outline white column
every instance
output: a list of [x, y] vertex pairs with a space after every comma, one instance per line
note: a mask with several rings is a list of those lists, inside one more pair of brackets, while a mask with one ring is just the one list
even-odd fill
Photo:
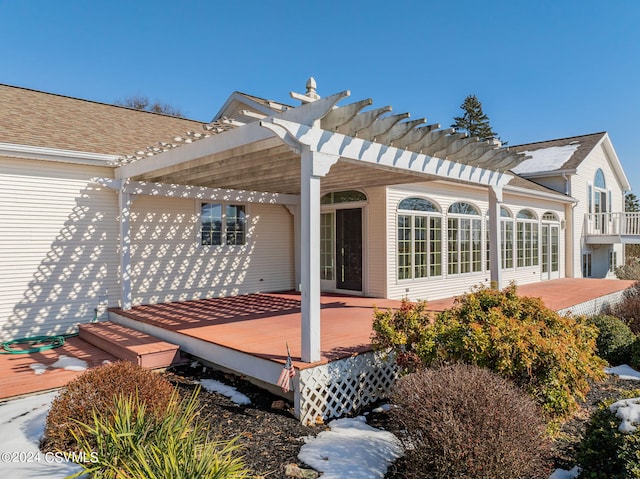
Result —
[[120, 307], [124, 310], [128, 310], [132, 308], [131, 275], [131, 243], [130, 222], [131, 208], [133, 201], [132, 195], [121, 190], [118, 193], [118, 197], [120, 216], [119, 226], [120, 242]]
[[494, 286], [500, 289], [502, 288], [501, 259], [502, 255], [501, 242], [501, 204], [503, 200], [502, 188], [494, 187], [489, 187], [489, 239], [490, 259], [491, 281]]
[[300, 269], [302, 329], [301, 334], [301, 361], [312, 363], [320, 360], [321, 347], [320, 340], [321, 327], [320, 314], [320, 295], [321, 291], [320, 280], [320, 179], [327, 174], [331, 166], [337, 161], [338, 157], [312, 151], [308, 148], [303, 148], [301, 155], [301, 199], [299, 215], [300, 227]]

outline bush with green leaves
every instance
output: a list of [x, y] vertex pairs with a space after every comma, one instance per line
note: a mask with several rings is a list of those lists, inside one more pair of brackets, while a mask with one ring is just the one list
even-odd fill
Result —
[[434, 319], [434, 314], [428, 310], [427, 302], [423, 301], [412, 303], [403, 298], [400, 308], [396, 310], [380, 310], [376, 308], [374, 311], [373, 332], [371, 339], [373, 347], [377, 349], [394, 351], [398, 365], [405, 372], [414, 371], [422, 365], [421, 348], [428, 340], [430, 328]]
[[[601, 404], [597, 410], [591, 417], [577, 452], [577, 460], [582, 470], [579, 476], [580, 479], [640, 479], [640, 429], [627, 433], [621, 432], [619, 428], [621, 421], [610, 408], [614, 401], [610, 400]], [[622, 399], [629, 399], [640, 396], [640, 390], [634, 390], [627, 393]]]
[[[463, 362], [489, 369], [521, 386], [539, 403], [550, 418], [562, 418], [576, 409], [578, 401], [584, 398], [589, 389], [589, 381], [603, 378], [605, 362], [596, 353], [597, 329], [583, 318], [561, 316], [545, 306], [539, 298], [519, 297], [515, 285], [500, 290], [483, 287], [457, 298], [453, 307], [437, 315], [432, 325], [428, 323], [426, 306], [406, 304], [399, 311], [375, 312], [373, 343], [378, 346], [392, 347], [401, 353], [409, 351], [425, 366], [441, 363]], [[409, 322], [403, 318], [413, 318]]]
[[457, 364], [421, 370], [407, 375], [397, 381], [392, 391], [394, 405], [399, 406], [390, 410], [391, 427], [405, 445], [405, 462], [408, 477], [462, 479], [547, 479], [550, 472], [550, 442], [545, 432], [546, 426], [538, 406], [519, 388], [490, 371], [469, 365]]
[[86, 474], [96, 479], [241, 479], [249, 476], [242, 459], [238, 454], [235, 441], [213, 441], [208, 438], [208, 431], [203, 421], [199, 419], [198, 389], [190, 397], [179, 400], [176, 392], [160, 420], [149, 414], [145, 403], [137, 396], [114, 396], [111, 416], [94, 413], [92, 422], [80, 424], [81, 428], [73, 433], [85, 457], [93, 460], [79, 463], [83, 469], [72, 478]]
[[113, 405], [114, 395], [130, 396], [137, 395], [140, 403], [144, 404], [148, 415], [158, 417], [163, 415], [171, 399], [174, 389], [168, 381], [158, 374], [126, 361], [119, 361], [88, 370], [66, 385], [53, 402], [46, 420], [44, 451], [73, 451], [77, 448], [73, 433], [78, 430], [78, 423], [88, 423], [93, 419], [94, 411], [104, 414], [109, 414]]
[[636, 340], [636, 336], [626, 324], [620, 319], [616, 317], [607, 315], [599, 315], [588, 318], [589, 323], [595, 325], [598, 329], [598, 335], [596, 341], [597, 351], [599, 356], [607, 361], [612, 365], [629, 364], [631, 361], [631, 347]]

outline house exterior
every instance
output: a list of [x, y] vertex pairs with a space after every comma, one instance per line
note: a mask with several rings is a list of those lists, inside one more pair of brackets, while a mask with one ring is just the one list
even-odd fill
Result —
[[390, 107], [370, 108], [371, 99], [339, 106], [349, 95], [348, 91], [320, 99], [311, 80], [305, 94], [291, 94], [302, 105], [295, 107], [235, 92], [208, 124], [0, 84], [0, 337], [5, 341], [19, 337], [73, 332], [78, 324], [107, 316], [107, 308], [284, 290], [300, 289], [302, 301], [302, 360], [313, 363], [319, 356], [319, 291], [330, 291], [384, 298], [436, 299], [463, 293], [478, 284], [523, 284], [563, 277], [606, 277], [625, 260], [622, 244], [640, 238], [623, 212], [624, 192], [630, 187], [607, 133], [506, 148], [463, 137], [454, 131], [389, 113]]

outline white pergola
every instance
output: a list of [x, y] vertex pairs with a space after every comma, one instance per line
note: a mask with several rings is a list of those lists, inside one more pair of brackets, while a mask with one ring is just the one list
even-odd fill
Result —
[[[315, 92], [315, 82], [309, 80], [306, 95], [291, 93], [303, 105], [293, 108], [282, 107], [271, 116], [243, 110], [242, 116], [257, 119], [249, 124], [226, 119], [206, 125], [203, 132], [189, 134], [122, 159], [115, 171], [115, 179], [100, 179], [101, 183], [118, 191], [120, 212], [121, 264], [121, 308], [128, 309], [132, 307], [129, 217], [134, 195], [154, 195], [183, 198], [283, 204], [294, 214], [296, 237], [296, 275], [301, 291], [302, 313], [302, 361], [309, 362], [320, 361], [320, 198], [324, 192], [349, 189], [362, 185], [375, 186], [444, 180], [487, 187], [490, 207], [490, 249], [499, 252], [499, 224], [502, 189], [513, 177], [506, 172], [527, 157], [504, 148], [457, 133], [454, 129], [440, 129], [438, 125], [426, 125], [424, 119], [409, 121], [409, 114], [390, 115], [391, 108], [367, 109], [372, 103], [371, 99], [339, 106], [339, 102], [350, 95], [348, 91], [321, 98]], [[491, 280], [500, 285], [499, 254], [491, 256]]]

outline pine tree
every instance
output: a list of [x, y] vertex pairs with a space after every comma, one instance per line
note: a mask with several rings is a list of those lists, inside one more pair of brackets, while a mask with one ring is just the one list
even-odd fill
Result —
[[478, 137], [482, 140], [499, 139], [498, 136], [492, 129], [489, 122], [489, 117], [483, 111], [481, 103], [475, 95], [468, 95], [460, 107], [464, 112], [463, 116], [454, 118], [455, 123], [451, 126], [468, 133], [470, 137]]
[[640, 212], [640, 202], [634, 193], [627, 193], [625, 196], [625, 211], [628, 212]]

